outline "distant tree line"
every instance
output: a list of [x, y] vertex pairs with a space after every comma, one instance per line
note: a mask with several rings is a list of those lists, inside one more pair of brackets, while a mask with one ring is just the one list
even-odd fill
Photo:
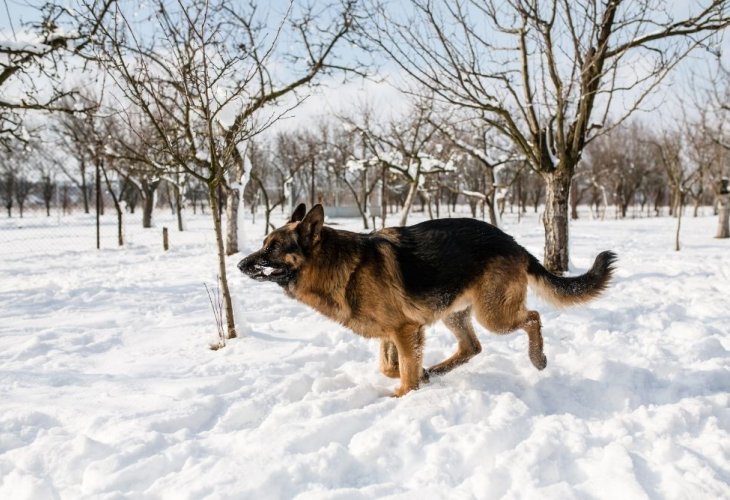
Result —
[[[539, 176], [508, 148], [489, 142], [489, 134], [480, 136], [451, 124], [447, 118], [429, 110], [427, 118], [416, 104], [403, 117], [376, 120], [371, 109], [319, 122], [314, 126], [264, 135], [251, 142], [246, 153], [251, 179], [244, 188], [244, 203], [252, 213], [262, 212], [266, 228], [271, 228], [270, 215], [276, 209], [283, 211], [298, 200], [356, 209], [365, 229], [383, 226], [383, 212], [388, 223], [402, 223], [400, 215], [408, 202], [431, 217], [446, 217], [460, 204], [468, 204], [472, 217], [481, 217], [497, 225], [505, 210], [512, 212], [538, 211], [545, 201], [545, 187]], [[639, 120], [609, 126], [611, 130], [589, 145], [573, 177], [570, 196], [571, 218], [579, 218], [578, 206], [588, 206], [593, 218], [675, 215], [688, 205], [696, 217], [700, 206], [717, 206], [723, 179], [730, 177], [730, 153], [723, 137], [704, 130], [701, 118], [680, 125], [679, 129], [662, 131]], [[128, 148], [138, 153], [143, 145], [127, 144], [112, 115], [92, 123], [81, 115], [56, 115], [52, 120], [53, 150], [63, 154], [55, 158], [47, 156], [48, 144], [31, 143], [6, 156], [0, 176], [0, 195], [8, 217], [21, 216], [29, 201], [47, 211], [57, 206], [68, 214], [73, 208], [88, 213], [94, 190], [95, 141], [104, 136], [105, 145], [103, 173], [111, 180], [101, 191], [107, 205], [114, 194], [129, 214], [141, 210], [143, 227], [150, 227], [154, 207], [168, 207], [174, 213], [205, 211], [209, 201], [202, 182], [157, 163], [136, 161], [124, 153]], [[465, 144], [475, 143], [467, 152]], [[227, 197], [220, 198], [225, 209]]]

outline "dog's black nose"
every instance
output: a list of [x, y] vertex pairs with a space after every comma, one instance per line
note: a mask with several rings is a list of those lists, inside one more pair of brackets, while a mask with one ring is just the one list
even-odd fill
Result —
[[246, 267], [248, 267], [249, 263], [248, 265], [247, 259], [244, 259], [240, 261], [237, 266], [238, 268], [241, 272], [245, 272]]

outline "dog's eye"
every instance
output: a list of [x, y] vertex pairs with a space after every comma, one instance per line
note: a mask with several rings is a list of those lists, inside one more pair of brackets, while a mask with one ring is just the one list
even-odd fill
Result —
[[296, 242], [291, 242], [285, 249], [285, 253], [294, 253], [298, 250], [298, 246]]
[[266, 251], [266, 253], [270, 253], [269, 254], [277, 251], [279, 247], [279, 243], [277, 242], [272, 242], [268, 247]]

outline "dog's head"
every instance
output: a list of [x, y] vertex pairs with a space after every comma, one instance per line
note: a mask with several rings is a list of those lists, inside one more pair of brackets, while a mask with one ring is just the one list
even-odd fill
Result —
[[324, 219], [323, 205], [317, 204], [307, 214], [305, 204], [300, 204], [296, 209], [287, 223], [271, 233], [265, 238], [261, 249], [246, 257], [238, 264], [238, 268], [246, 275], [258, 281], [272, 281], [284, 287], [295, 280], [299, 272], [319, 243]]

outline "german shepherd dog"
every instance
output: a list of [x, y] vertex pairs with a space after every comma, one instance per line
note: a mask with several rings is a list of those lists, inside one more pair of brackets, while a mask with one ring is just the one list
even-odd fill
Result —
[[[609, 285], [617, 255], [610, 251], [599, 253], [590, 271], [578, 277], [559, 277], [548, 272], [539, 261], [507, 234], [486, 222], [466, 218], [433, 220], [407, 227], [393, 227], [364, 234], [324, 227], [324, 209], [319, 203], [306, 213], [305, 205], [300, 203], [287, 223], [266, 236], [261, 249], [243, 259], [237, 266], [243, 273], [258, 281], [270, 281], [279, 284], [287, 295], [300, 301], [363, 336], [380, 339], [380, 369], [387, 376], [401, 379], [394, 396], [403, 396], [433, 375], [443, 374], [466, 362], [482, 350], [471, 321], [472, 314], [482, 326], [496, 334], [506, 334], [518, 329], [525, 330], [529, 339], [529, 358], [538, 371], [546, 367], [539, 313], [526, 309], [526, 292], [528, 284], [542, 297], [558, 306], [581, 304], [595, 298]], [[456, 337], [459, 346], [453, 355], [425, 371], [422, 366], [425, 327], [441, 319]]]

